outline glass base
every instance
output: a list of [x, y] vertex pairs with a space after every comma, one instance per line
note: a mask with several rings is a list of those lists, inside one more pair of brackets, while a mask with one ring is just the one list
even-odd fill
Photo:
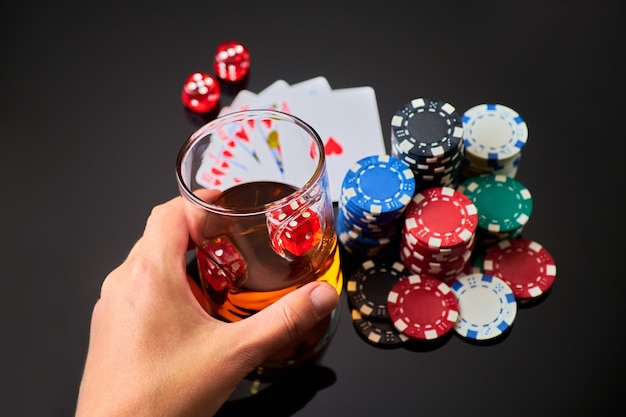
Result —
[[[311, 385], [313, 391], [317, 391], [321, 387], [330, 386], [329, 379], [334, 379], [334, 374], [330, 369], [319, 366], [318, 364], [337, 329], [341, 312], [341, 302], [336, 306], [324, 325], [324, 321], [316, 326], [327, 326], [320, 331], [324, 335], [299, 354], [295, 355], [290, 354], [287, 362], [279, 360], [268, 360], [244, 378], [230, 396], [227, 405], [233, 403], [239, 404], [239, 400], [243, 400], [255, 396], [260, 393], [265, 393], [262, 397], [266, 398], [266, 392], [272, 392], [289, 388], [294, 380], [307, 382], [298, 382], [294, 387]], [[187, 261], [187, 273], [199, 288], [201, 284], [197, 266], [197, 259], [194, 254]], [[299, 341], [294, 341], [285, 348], [293, 350]], [[230, 414], [217, 414], [221, 415], [232, 415]], [[286, 349], [281, 349], [282, 353]]]
[[235, 417], [260, 415], [289, 416], [293, 415], [305, 407], [308, 402], [320, 391], [336, 383], [336, 375], [331, 369], [315, 364], [310, 364], [289, 375], [272, 383], [247, 380], [243, 381], [229, 400], [225, 402], [215, 415], [215, 417]]
[[341, 312], [340, 302], [334, 311], [330, 314], [326, 332], [314, 347], [302, 355], [294, 358], [287, 362], [266, 361], [252, 372], [239, 384], [228, 400], [235, 400], [252, 396], [274, 385], [283, 383], [293, 378], [298, 378], [300, 374], [311, 372], [311, 368], [319, 368], [318, 364], [327, 348], [337, 329]]

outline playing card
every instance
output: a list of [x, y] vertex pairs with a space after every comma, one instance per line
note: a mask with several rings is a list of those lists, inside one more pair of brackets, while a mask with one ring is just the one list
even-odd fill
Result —
[[255, 120], [254, 123], [249, 124], [246, 129], [250, 142], [255, 150], [257, 158], [259, 162], [255, 169], [256, 173], [252, 177], [257, 180], [282, 182], [284, 178], [282, 167], [282, 160], [280, 164], [277, 161], [278, 157], [269, 145], [267, 141], [267, 134], [262, 127], [266, 122], [266, 120]]
[[254, 158], [235, 141], [220, 141], [212, 141], [204, 152], [202, 163], [209, 164], [217, 164], [222, 168], [241, 176], [246, 176], [249, 171], [254, 169], [259, 163], [258, 159]]
[[218, 116], [222, 116], [236, 111], [245, 110], [249, 110], [249, 103], [252, 103], [255, 98], [256, 98], [256, 94], [248, 90], [240, 90], [229, 106], [225, 106], [220, 109]]
[[[276, 110], [288, 113], [290, 112], [288, 101], [291, 88], [287, 82], [283, 80], [277, 80], [271, 84], [255, 96], [248, 95], [237, 101], [236, 105], [241, 109], [259, 109]], [[279, 136], [272, 126], [271, 119], [259, 121], [255, 126], [258, 133], [262, 135], [264, 139], [256, 144], [264, 144], [269, 150], [273, 157], [274, 163], [282, 175], [282, 152], [280, 146]], [[302, 86], [310, 90], [314, 87], [313, 86]], [[236, 109], [232, 105], [230, 109]]]
[[[291, 113], [291, 103], [297, 103], [315, 96], [319, 96], [330, 92], [331, 88], [329, 83], [325, 77], [319, 76], [314, 78], [290, 85], [283, 80], [277, 80], [254, 97], [245, 97], [246, 103], [250, 108], [278, 110], [287, 113]], [[284, 161], [280, 138], [281, 134], [272, 126], [271, 122], [268, 118], [264, 123], [260, 123], [256, 126], [263, 134], [265, 138], [265, 144], [269, 146], [271, 152], [280, 171], [283, 172], [284, 168]], [[244, 101], [239, 101], [240, 106]]]
[[245, 172], [242, 176], [240, 168], [236, 168], [229, 162], [209, 153], [206, 153], [203, 158], [200, 166], [196, 172], [196, 182], [205, 187], [211, 189], [225, 190], [227, 188], [245, 181]]
[[195, 179], [197, 183], [208, 189], [214, 189], [222, 191], [244, 182], [244, 178], [231, 175], [229, 175], [213, 165], [206, 165], [202, 164], [201, 168], [196, 173], [196, 177]]
[[[348, 169], [356, 161], [367, 156], [386, 153], [374, 88], [368, 86], [333, 90], [327, 94], [315, 95], [305, 100], [292, 101], [291, 106], [292, 113], [309, 124], [318, 132], [324, 143], [332, 200], [338, 202], [341, 192], [341, 184]], [[287, 178], [294, 173], [285, 165], [285, 174]], [[284, 161], [290, 158], [288, 153], [284, 152]]]
[[251, 100], [254, 108], [265, 109], [271, 109], [284, 111], [286, 110], [281, 110], [281, 100], [285, 99], [291, 86], [287, 82], [281, 79], [274, 82], [256, 95], [256, 97]]
[[271, 118], [257, 119], [255, 125], [255, 130], [258, 135], [259, 142], [257, 144], [267, 149], [271, 155], [273, 160], [273, 163], [283, 176], [284, 171], [283, 162], [283, 154], [280, 142], [280, 135]]
[[283, 181], [296, 187], [301, 187], [310, 179], [311, 175], [315, 170], [318, 162], [311, 156], [311, 151], [315, 151], [315, 147], [304, 149], [300, 141], [293, 140], [289, 140], [290, 137], [294, 137], [302, 134], [297, 126], [293, 125], [282, 125], [279, 134], [283, 139], [281, 143], [283, 154], [284, 177]]
[[240, 147], [235, 140], [217, 139], [217, 135], [213, 134], [213, 139], [207, 148], [204, 152], [200, 166], [196, 174], [196, 181], [205, 187], [222, 190], [251, 178], [252, 173], [256, 172], [256, 166], [260, 163], [254, 158], [252, 158], [248, 152]]
[[[312, 126], [323, 139], [332, 200], [338, 202], [341, 192], [341, 184], [348, 169], [355, 161], [367, 156], [386, 153], [374, 89], [370, 87], [358, 87], [333, 90], [325, 77], [320, 76], [291, 85], [283, 80], [277, 80], [257, 94], [247, 90], [240, 91], [228, 108], [221, 109], [220, 115], [235, 111], [251, 109], [271, 109], [293, 114]], [[251, 177], [253, 170], [260, 179], [284, 181], [299, 187], [306, 182], [309, 170], [304, 168], [314, 166], [314, 147], [303, 153], [294, 142], [285, 142], [290, 133], [276, 130], [271, 119], [255, 121], [254, 125], [231, 132], [222, 132], [221, 139], [224, 146], [211, 148], [203, 167], [205, 177], [210, 177], [210, 181], [227, 184]]]
[[297, 100], [328, 93], [332, 91], [331, 87], [327, 79], [323, 76], [319, 76], [314, 78], [290, 85], [288, 100]]
[[297, 102], [301, 100], [307, 100], [308, 98], [328, 93], [332, 91], [330, 85], [325, 77], [319, 76], [314, 78], [291, 85], [282, 80], [274, 82], [255, 97], [250, 99], [251, 105], [257, 108], [278, 110], [287, 113], [291, 113], [291, 106], [293, 102]]

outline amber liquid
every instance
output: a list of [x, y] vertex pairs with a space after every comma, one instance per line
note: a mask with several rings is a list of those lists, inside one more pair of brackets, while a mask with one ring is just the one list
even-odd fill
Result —
[[[228, 216], [208, 215], [203, 233], [206, 244], [197, 249], [199, 273], [203, 291], [207, 299], [209, 312], [216, 317], [229, 322], [243, 319], [265, 308], [289, 292], [313, 280], [328, 282], [341, 294], [343, 281], [332, 209], [332, 205], [312, 200], [311, 207], [316, 210], [323, 225], [319, 242], [315, 247], [300, 256], [281, 256], [272, 248], [266, 214], [242, 216]], [[286, 367], [311, 359], [324, 348], [332, 336], [338, 320], [335, 313], [307, 333], [273, 355], [264, 363], [268, 367]], [[284, 184], [271, 182], [259, 182], [240, 185], [227, 190], [211, 203], [234, 209], [263, 205], [287, 196], [295, 191], [293, 187]], [[231, 274], [227, 278], [214, 267], [208, 267], [211, 257], [207, 250], [212, 242], [226, 238], [237, 251], [246, 265], [239, 275]]]

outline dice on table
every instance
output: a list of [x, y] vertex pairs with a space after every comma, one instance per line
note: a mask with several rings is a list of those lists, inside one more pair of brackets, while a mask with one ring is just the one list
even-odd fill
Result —
[[233, 285], [241, 286], [247, 277], [247, 268], [243, 258], [239, 252], [226, 236], [220, 236], [213, 239], [204, 241], [201, 249], [198, 253], [198, 257], [200, 272], [214, 289], [218, 291], [229, 288]]
[[247, 75], [250, 65], [250, 55], [247, 47], [239, 42], [233, 41], [224, 41], [218, 45], [214, 58], [213, 67], [214, 73], [221, 79], [232, 82], [236, 82], [242, 80]]
[[215, 77], [207, 73], [201, 72], [192, 72], [187, 78], [183, 86], [181, 97], [183, 104], [190, 110], [197, 113], [206, 113], [214, 109], [219, 101], [221, 92], [219, 83]]
[[270, 243], [275, 252], [284, 257], [297, 256], [301, 256], [313, 248], [317, 246], [322, 239], [322, 230], [319, 215], [311, 207], [303, 205], [302, 202], [294, 201], [289, 205], [268, 214], [267, 218], [268, 229], [270, 236]]

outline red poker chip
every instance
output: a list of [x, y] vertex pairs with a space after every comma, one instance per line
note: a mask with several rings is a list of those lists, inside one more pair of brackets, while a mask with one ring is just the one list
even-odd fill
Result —
[[407, 207], [403, 233], [409, 233], [421, 244], [430, 248], [451, 248], [467, 244], [475, 234], [478, 221], [478, 213], [475, 205], [467, 196], [451, 187], [434, 187], [423, 190], [415, 195]]
[[414, 339], [427, 340], [432, 340], [447, 334], [454, 326], [458, 317], [458, 303], [456, 297], [449, 286], [439, 279], [426, 275], [414, 274], [400, 279], [393, 287], [388, 296], [387, 303], [388, 315], [395, 328], [400, 332]]
[[450, 261], [431, 262], [418, 259], [410, 255], [404, 247], [400, 253], [400, 257], [405, 267], [413, 274], [423, 274], [447, 281], [453, 278], [465, 269], [467, 264], [470, 259], [472, 254], [471, 250], [466, 251], [462, 256]]
[[451, 262], [463, 256], [467, 251], [471, 251], [475, 248], [476, 239], [475, 234], [466, 244], [460, 245], [454, 248], [443, 251], [434, 251], [416, 242], [415, 238], [407, 234], [401, 235], [402, 248], [407, 250], [409, 252], [416, 258], [423, 261], [436, 262], [445, 262], [449, 261]]
[[527, 299], [539, 297], [552, 287], [556, 274], [556, 267], [553, 257], [540, 243], [524, 238], [515, 238], [502, 241], [486, 250], [483, 264], [484, 274], [495, 276], [506, 282], [511, 288], [515, 297], [519, 299]]

